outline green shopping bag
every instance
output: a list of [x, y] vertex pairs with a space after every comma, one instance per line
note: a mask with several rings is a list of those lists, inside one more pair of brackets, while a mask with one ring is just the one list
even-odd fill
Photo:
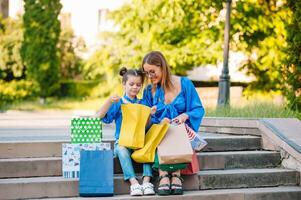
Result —
[[100, 118], [79, 117], [78, 117], [71, 119], [71, 143], [100, 143], [102, 138], [102, 123]]

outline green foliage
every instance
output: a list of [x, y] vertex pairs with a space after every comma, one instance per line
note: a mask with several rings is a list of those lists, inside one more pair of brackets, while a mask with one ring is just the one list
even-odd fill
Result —
[[288, 35], [287, 38], [288, 46], [286, 50], [287, 56], [286, 62], [282, 69], [284, 81], [283, 79], [284, 84], [285, 82], [283, 89], [284, 93], [288, 99], [289, 107], [300, 112], [301, 110], [301, 52], [301, 2], [293, 0], [288, 0], [288, 5], [292, 12], [292, 19], [286, 28], [287, 28]]
[[233, 1], [233, 9], [231, 19], [232, 28], [231, 33], [232, 37], [231, 48], [232, 51], [242, 51], [247, 57], [246, 63], [242, 63], [241, 69], [246, 69], [248, 74], [255, 76], [257, 80], [252, 84], [250, 85], [251, 89], [270, 90], [281, 88], [281, 78], [280, 67], [285, 54], [282, 50], [286, 45], [286, 39], [285, 22], [290, 19], [289, 10], [284, 1], [272, 0], [249, 0], [245, 1]]
[[[223, 49], [222, 51], [225, 15], [225, 1], [215, 0], [211, 1], [201, 0], [197, 1], [193, 0], [184, 1], [178, 0], [156, 0], [152, 1], [142, 0], [134, 0], [120, 9], [111, 13], [111, 17], [119, 27], [118, 32], [102, 34], [102, 40], [107, 42], [90, 58], [85, 67], [86, 73], [84, 78], [108, 80], [117, 83], [114, 79], [121, 65], [133, 67], [139, 67], [143, 56], [151, 50], [159, 50], [163, 52], [172, 68], [173, 73], [183, 75], [193, 67], [209, 64], [215, 65], [222, 61]], [[249, 75], [254, 75], [257, 79], [249, 88], [265, 90], [279, 89], [281, 84], [279, 68], [285, 55], [282, 50], [286, 45], [285, 23], [290, 17], [286, 1], [268, 0], [247, 0], [243, 1], [232, 1], [231, 26], [231, 37], [230, 50], [243, 52], [248, 59], [241, 65], [241, 69], [245, 69]]]
[[8, 18], [4, 19], [0, 19], [0, 56], [0, 79], [8, 81], [16, 79], [24, 78], [24, 71], [25, 71], [20, 54], [20, 51], [23, 33], [22, 22], [19, 18], [15, 19]]
[[81, 81], [68, 80], [64, 81], [61, 81], [60, 84], [61, 88], [60, 89], [61, 94], [59, 95], [62, 97], [79, 97], [94, 96], [91, 94], [93, 90], [94, 89], [99, 85], [99, 82], [97, 81]]
[[8, 104], [19, 101], [32, 98], [33, 97], [38, 93], [38, 86], [34, 83], [30, 81], [21, 80], [19, 81], [14, 80], [9, 82], [5, 82], [1, 80], [0, 81], [0, 108], [1, 108]]
[[39, 95], [42, 97], [53, 96], [59, 87], [59, 66], [60, 66], [57, 47], [60, 33], [60, 23], [58, 19], [58, 16], [62, 7], [59, 0], [25, 0], [25, 13], [23, 16], [24, 32], [23, 41], [21, 49], [21, 55], [24, 63], [27, 68], [27, 74], [29, 79], [36, 81], [41, 89]]
[[70, 29], [64, 30], [63, 28], [60, 35], [58, 47], [59, 48], [60, 70], [60, 78], [63, 80], [73, 79], [77, 80], [82, 78], [82, 74], [83, 62], [82, 60], [77, 54], [84, 51], [85, 50], [85, 46], [84, 42], [80, 38], [76, 38], [74, 35], [73, 31]]
[[142, 61], [143, 56], [151, 50], [159, 50], [163, 52], [172, 68], [172, 71], [176, 74], [184, 75], [190, 68], [204, 64], [211, 63], [216, 64], [217, 60], [221, 60], [222, 50], [222, 39], [221, 41], [223, 31], [219, 17], [219, 13], [222, 8], [222, 1], [210, 1], [202, 0], [196, 1], [188, 0], [190, 1], [175, 0], [171, 1], [159, 0], [152, 1], [144, 0], [133, 0], [130, 4], [126, 4], [119, 10], [112, 13], [111, 16], [120, 29], [116, 32], [103, 34], [101, 39], [106, 42], [90, 59], [85, 66], [85, 79], [96, 79], [108, 81], [104, 84], [108, 84], [107, 91], [109, 91], [119, 83], [116, 79], [119, 70], [121, 66], [138, 67]]

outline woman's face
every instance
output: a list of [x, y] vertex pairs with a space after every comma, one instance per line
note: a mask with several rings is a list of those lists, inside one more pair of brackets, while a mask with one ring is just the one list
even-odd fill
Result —
[[127, 96], [131, 98], [132, 98], [136, 97], [142, 87], [142, 80], [140, 76], [136, 76], [128, 75], [128, 80], [122, 85], [124, 85], [124, 89]]
[[162, 78], [162, 72], [161, 68], [155, 65], [151, 65], [147, 63], [146, 62], [143, 66], [143, 69], [146, 74], [146, 75], [151, 82], [153, 84], [157, 84], [161, 82]]

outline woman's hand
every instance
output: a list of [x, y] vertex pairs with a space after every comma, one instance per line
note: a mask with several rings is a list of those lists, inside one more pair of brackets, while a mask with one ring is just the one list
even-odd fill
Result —
[[172, 120], [172, 122], [174, 122], [179, 125], [180, 124], [187, 122], [185, 121], [188, 120], [189, 116], [185, 113], [183, 113], [181, 114]]
[[151, 115], [154, 115], [155, 114], [157, 110], [157, 106], [153, 106], [152, 108], [151, 106]]
[[168, 123], [168, 124], [172, 121], [168, 118], [163, 118], [160, 123], [163, 124], [164, 123]]

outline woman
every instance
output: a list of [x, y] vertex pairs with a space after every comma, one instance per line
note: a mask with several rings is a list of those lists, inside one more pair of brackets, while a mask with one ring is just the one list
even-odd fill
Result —
[[[204, 109], [193, 84], [188, 78], [175, 76], [170, 74], [170, 69], [163, 54], [158, 51], [152, 51], [145, 56], [142, 63], [142, 68], [147, 77], [150, 81], [150, 84], [145, 89], [143, 95], [143, 100], [145, 104], [151, 107], [156, 106], [156, 113], [152, 115], [151, 122], [156, 124], [164, 122], [175, 122], [179, 124], [185, 123], [197, 132], [201, 123], [201, 121], [204, 115]], [[166, 165], [160, 165], [158, 161], [157, 154], [156, 156], [153, 168], [158, 170], [159, 174], [159, 178], [158, 195], [183, 194], [182, 184], [183, 180], [181, 177], [180, 170], [186, 168], [186, 164]]]

